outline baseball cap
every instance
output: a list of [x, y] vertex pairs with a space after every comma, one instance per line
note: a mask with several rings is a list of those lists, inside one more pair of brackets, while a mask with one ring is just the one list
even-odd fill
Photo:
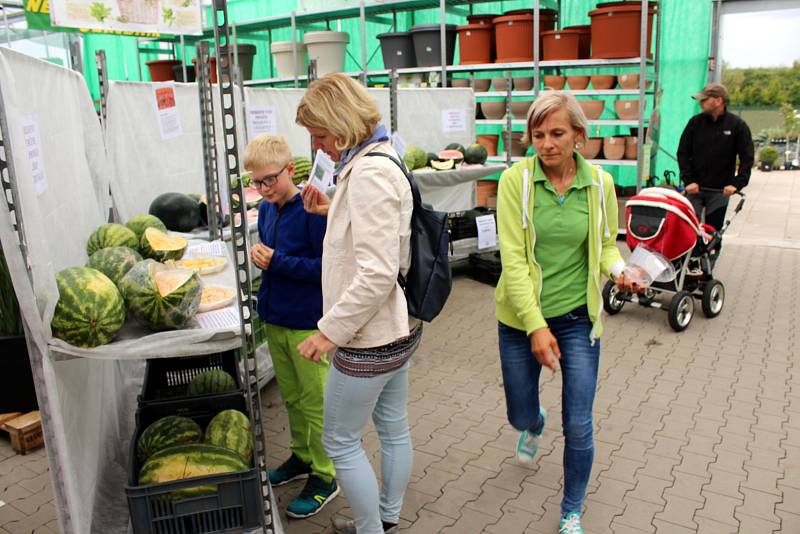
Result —
[[727, 101], [728, 97], [728, 92], [725, 86], [721, 84], [715, 83], [709, 83], [698, 93], [692, 95], [692, 98], [699, 100], [703, 100], [710, 97], [721, 97]]

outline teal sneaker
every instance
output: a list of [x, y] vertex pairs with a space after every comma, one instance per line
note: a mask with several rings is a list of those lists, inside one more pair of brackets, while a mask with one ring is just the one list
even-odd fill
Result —
[[304, 488], [298, 497], [291, 502], [287, 508], [286, 514], [290, 517], [295, 518], [306, 518], [314, 515], [320, 512], [326, 504], [335, 498], [339, 493], [339, 488], [335, 479], [328, 483], [314, 475], [310, 475]]
[[283, 464], [276, 469], [269, 471], [269, 481], [272, 486], [280, 486], [295, 480], [305, 478], [311, 473], [311, 466], [305, 463], [293, 453]]
[[540, 407], [540, 413], [543, 419], [543, 424], [542, 431], [536, 435], [528, 430], [522, 432], [518, 441], [516, 452], [517, 459], [522, 463], [530, 463], [534, 460], [539, 448], [539, 443], [544, 431], [544, 426], [547, 420], [547, 414], [544, 408]]
[[570, 512], [561, 516], [558, 534], [584, 534], [584, 530], [582, 529], [580, 517], [580, 513], [576, 512]]

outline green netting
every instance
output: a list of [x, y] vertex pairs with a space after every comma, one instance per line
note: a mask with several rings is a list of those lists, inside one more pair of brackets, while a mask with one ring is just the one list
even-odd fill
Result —
[[[671, 155], [675, 154], [682, 130], [690, 116], [700, 110], [689, 96], [703, 86], [706, 80], [711, 8], [711, 3], [694, 0], [662, 0], [660, 83], [661, 88], [659, 138], [662, 149]], [[129, 37], [86, 35], [84, 39], [86, 74], [93, 96], [99, 96], [94, 58], [94, 50], [103, 49], [107, 51], [109, 79], [145, 80], [150, 79], [144, 61], [170, 56], [137, 52], [136, 39]], [[387, 31], [403, 31], [416, 24], [439, 23], [439, 9], [399, 12], [394, 19], [389, 15], [382, 15], [387, 22], [397, 21], [395, 25], [371, 21], [367, 23], [366, 33], [368, 69], [382, 69], [383, 63], [377, 35]], [[288, 13], [298, 9], [298, 0], [229, 0], [228, 7], [230, 21], [235, 24]], [[257, 48], [253, 78], [270, 78], [277, 74], [270, 67], [268, 38], [277, 41], [290, 39], [291, 28], [279, 28], [270, 32], [238, 33], [237, 42], [254, 44]], [[346, 31], [351, 38], [344, 66], [345, 71], [359, 71], [361, 67], [361, 36], [360, 21], [356, 18], [298, 27], [299, 39], [305, 31], [328, 29]], [[572, 0], [561, 2], [561, 26], [590, 23], [588, 12], [596, 7], [598, 0]], [[531, 0], [478, 3], [473, 6], [473, 13], [502, 13], [511, 9], [531, 7]], [[609, 168], [620, 185], [636, 184], [636, 167]], [[677, 172], [677, 163], [660, 151], [650, 175], [660, 176], [666, 168]], [[468, 6], [459, 6], [455, 12], [448, 12], [446, 23], [463, 24]], [[597, 69], [569, 70], [573, 74], [600, 72], [637, 72], [638, 66], [623, 69], [603, 70]], [[602, 127], [598, 135], [629, 134], [629, 128]], [[604, 118], [613, 118], [613, 97], [603, 97], [607, 102]], [[479, 126], [478, 133], [501, 133], [502, 127]], [[189, 61], [195, 56], [194, 46], [186, 46], [186, 55]], [[496, 77], [502, 73], [479, 72], [476, 77]], [[645, 117], [649, 117], [653, 99], [649, 98]], [[556, 2], [542, 1], [543, 7], [555, 7]], [[521, 71], [514, 74], [521, 76], [533, 74]], [[325, 2], [330, 9], [338, 2]], [[177, 58], [181, 56], [180, 46], [176, 46]], [[353, 1], [337, 3], [353, 5]]]

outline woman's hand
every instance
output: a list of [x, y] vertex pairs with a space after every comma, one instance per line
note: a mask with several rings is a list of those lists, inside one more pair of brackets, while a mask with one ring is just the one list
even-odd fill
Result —
[[617, 287], [622, 291], [632, 294], [637, 294], [645, 289], [645, 288], [630, 277], [626, 276], [624, 272], [616, 278], [615, 282]]
[[306, 185], [301, 192], [301, 196], [304, 205], [304, 209], [309, 213], [323, 216], [327, 216], [330, 205], [330, 200], [325, 194], [315, 187], [311, 185]]
[[256, 243], [251, 249], [251, 258], [256, 266], [263, 270], [267, 270], [271, 261], [274, 251], [274, 250], [261, 243]]
[[538, 362], [543, 366], [548, 368], [555, 373], [560, 369], [560, 363], [561, 353], [556, 339], [547, 327], [543, 327], [533, 332], [530, 336], [531, 351]]
[[329, 352], [334, 349], [336, 345], [321, 332], [318, 332], [313, 334], [300, 343], [297, 347], [302, 357], [315, 362], [319, 362], [324, 354]]

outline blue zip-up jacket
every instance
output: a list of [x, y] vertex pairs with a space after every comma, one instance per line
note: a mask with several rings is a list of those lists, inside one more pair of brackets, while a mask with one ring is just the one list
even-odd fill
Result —
[[261, 242], [274, 250], [268, 269], [262, 272], [262, 283], [258, 293], [257, 311], [263, 322], [300, 330], [315, 330], [322, 314], [321, 269], [322, 248], [326, 227], [326, 217], [306, 213], [299, 193], [280, 208], [266, 201], [260, 203], [258, 219], [258, 229]]

